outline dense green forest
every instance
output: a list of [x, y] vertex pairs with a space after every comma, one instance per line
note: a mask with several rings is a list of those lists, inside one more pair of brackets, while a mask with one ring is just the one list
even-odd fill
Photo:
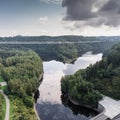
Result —
[[39, 84], [39, 77], [40, 75], [43, 71], [42, 61], [40, 58], [34, 51], [30, 50], [23, 51], [13, 49], [9, 51], [7, 50], [1, 50], [0, 53], [0, 74], [7, 83], [8, 84], [7, 87], [4, 92], [9, 96], [11, 103], [11, 120], [35, 120], [36, 118], [36, 116], [33, 109], [33, 105], [34, 101], [32, 95], [36, 90]]
[[69, 98], [69, 99], [74, 101], [74, 103], [79, 104], [83, 106], [91, 107], [92, 108], [96, 108], [98, 106], [98, 102], [101, 98], [102, 100], [102, 96], [99, 91], [98, 91], [94, 89], [94, 85], [90, 82], [86, 81], [81, 75], [77, 76], [72, 76], [73, 75], [69, 76], [66, 76], [62, 78], [61, 83], [61, 90], [63, 94], [67, 94]]
[[79, 43], [78, 45], [78, 43], [59, 44], [12, 44], [14, 45], [10, 44], [0, 44], [0, 50], [4, 49], [8, 50], [12, 49], [25, 50], [31, 49], [35, 51], [41, 58], [43, 61], [56, 60], [64, 62], [71, 62], [75, 60], [75, 59], [83, 54], [88, 51], [92, 51], [94, 53], [99, 53], [105, 51], [107, 49], [109, 49], [116, 43], [112, 42], [102, 42], [100, 43], [87, 43], [83, 44]]
[[101, 41], [99, 40], [104, 41], [120, 41], [120, 36], [110, 36], [106, 37], [108, 36], [93, 37], [76, 36], [76, 35], [61, 36], [25, 36], [17, 35], [19, 36], [9, 37], [0, 37], [0, 41], [24, 41], [22, 42], [27, 41], [27, 42], [31, 41], [35, 41], [48, 42], [52, 42], [50, 41], [55, 42], [65, 42], [65, 41], [69, 42], [73, 42], [86, 41], [91, 41], [89, 42], [96, 41]]
[[[8, 49], [8, 50], [12, 48], [18, 49], [22, 50], [20, 49], [26, 50], [27, 49], [31, 49], [38, 53], [40, 57], [41, 57], [43, 61], [56, 60], [64, 62], [73, 62], [76, 58], [80, 56], [84, 53], [88, 51], [92, 51], [94, 53], [104, 52], [106, 49], [110, 49], [111, 47], [112, 46], [120, 41], [120, 37], [92, 37], [74, 36], [60, 36], [56, 37], [44, 36], [34, 36], [30, 37], [24, 36], [18, 36], [14, 37], [2, 37], [0, 38], [0, 42], [13, 42], [15, 43], [13, 44], [0, 44], [0, 48], [3, 49]], [[24, 42], [21, 44], [15, 44], [18, 42]], [[44, 42], [41, 44], [35, 43], [36, 42]], [[54, 44], [49, 44], [49, 42], [54, 42]], [[35, 42], [33, 43], [35, 44], [31, 44], [30, 42]], [[24, 44], [25, 41], [28, 44]]]
[[90, 105], [91, 107], [95, 107], [93, 106], [96, 105], [97, 101], [101, 99], [101, 97], [100, 93], [111, 97], [115, 99], [120, 99], [120, 73], [119, 75], [120, 67], [120, 44], [117, 44], [110, 50], [104, 53], [107, 53], [104, 55], [102, 60], [93, 65], [91, 65], [85, 69], [81, 70], [80, 70], [77, 72], [72, 76], [67, 76], [61, 79], [61, 89], [63, 93], [67, 93], [72, 99], [83, 105]]

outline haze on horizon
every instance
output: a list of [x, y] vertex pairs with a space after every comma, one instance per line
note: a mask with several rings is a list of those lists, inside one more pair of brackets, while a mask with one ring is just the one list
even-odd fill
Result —
[[0, 36], [17, 36], [15, 35], [32, 36], [48, 35], [52, 36], [67, 35], [73, 35], [94, 36], [120, 36], [120, 1], [118, 0], [0, 0]]

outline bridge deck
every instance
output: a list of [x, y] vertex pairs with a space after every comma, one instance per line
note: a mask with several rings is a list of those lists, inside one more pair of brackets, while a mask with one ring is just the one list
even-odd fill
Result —
[[119, 115], [120, 113], [120, 102], [108, 97], [104, 97], [103, 100], [99, 101], [99, 105], [100, 103], [105, 109], [104, 115], [111, 119], [112, 119]]
[[92, 120], [107, 120], [108, 118], [106, 115], [102, 114], [100, 115], [99, 115], [91, 119]]

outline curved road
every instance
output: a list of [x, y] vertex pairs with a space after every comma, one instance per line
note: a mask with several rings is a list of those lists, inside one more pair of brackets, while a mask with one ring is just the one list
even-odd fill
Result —
[[6, 109], [5, 120], [9, 120], [10, 108], [10, 103], [9, 99], [4, 93], [1, 89], [0, 92], [4, 97], [6, 101]]

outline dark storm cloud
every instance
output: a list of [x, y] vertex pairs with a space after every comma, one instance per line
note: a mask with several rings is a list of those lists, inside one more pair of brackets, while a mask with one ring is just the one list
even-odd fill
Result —
[[80, 21], [84, 21], [84, 25], [95, 26], [105, 25], [109, 26], [113, 26], [115, 27], [120, 25], [120, 0], [63, 0], [62, 5], [62, 6], [66, 8], [66, 17], [65, 15], [64, 20]]
[[120, 1], [118, 0], [111, 0], [105, 4], [102, 8], [101, 10], [104, 11], [118, 11], [120, 8]]
[[92, 5], [94, 0], [63, 0], [62, 5], [62, 6], [67, 8], [67, 14], [65, 18], [65, 19], [76, 20], [84, 20], [89, 19], [95, 17], [95, 15], [92, 11], [91, 13]]
[[115, 27], [120, 25], [120, 0], [110, 0], [100, 9], [99, 14], [100, 14], [102, 18], [103, 16], [105, 20], [104, 23], [105, 25], [114, 26]]

